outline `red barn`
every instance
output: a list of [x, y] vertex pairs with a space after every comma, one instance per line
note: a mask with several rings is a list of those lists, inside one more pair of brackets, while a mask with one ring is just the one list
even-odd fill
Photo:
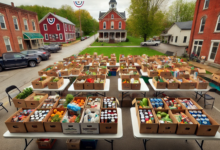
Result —
[[75, 29], [75, 24], [70, 21], [67, 19], [52, 13], [48, 13], [47, 15], [42, 18], [39, 22], [41, 33], [44, 37], [44, 42], [56, 42], [61, 43], [66, 42], [64, 43], [76, 40]]
[[215, 63], [220, 64], [220, 35], [220, 1], [218, 0], [197, 0], [196, 3], [194, 18], [191, 31], [191, 34], [189, 46], [189, 54], [193, 54], [193, 53], [200, 57], [202, 56], [206, 56], [207, 61], [211, 63]]
[[107, 42], [111, 43], [118, 42], [126, 41], [127, 34], [126, 27], [126, 16], [125, 12], [118, 12], [117, 9], [117, 4], [116, 0], [110, 0], [109, 5], [109, 11], [105, 12], [100, 12], [99, 17], [99, 36], [98, 40], [101, 42]]

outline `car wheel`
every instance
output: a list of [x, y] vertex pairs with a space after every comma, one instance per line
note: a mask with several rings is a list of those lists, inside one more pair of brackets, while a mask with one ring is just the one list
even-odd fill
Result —
[[144, 44], [144, 46], [147, 46], [147, 44]]
[[156, 46], [158, 46], [157, 42], [155, 45]]
[[4, 71], [3, 70], [2, 66], [0, 66], [0, 72]]
[[30, 61], [29, 64], [30, 67], [35, 67], [36, 66], [36, 62], [34, 61]]

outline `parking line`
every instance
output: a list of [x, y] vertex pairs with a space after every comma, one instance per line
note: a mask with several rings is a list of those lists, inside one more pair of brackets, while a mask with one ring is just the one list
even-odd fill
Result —
[[220, 111], [220, 110], [214, 106], [213, 108], [215, 108], [219, 113]]

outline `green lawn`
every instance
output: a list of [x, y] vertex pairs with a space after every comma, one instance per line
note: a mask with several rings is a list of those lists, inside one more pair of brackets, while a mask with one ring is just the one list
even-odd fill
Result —
[[103, 43], [103, 46], [140, 46], [140, 43], [143, 42], [143, 38], [140, 38], [129, 36], [126, 37], [129, 39], [129, 42], [114, 43], [110, 43], [100, 42], [95, 42], [90, 46], [102, 46]]
[[140, 55], [145, 54], [149, 56], [160, 55], [164, 55], [164, 54], [149, 48], [143, 47], [114, 47], [115, 48], [109, 47], [99, 47], [95, 48], [89, 47], [91, 48], [88, 48], [84, 50], [79, 54], [83, 54], [88, 53], [92, 55], [93, 55], [94, 52], [96, 52], [99, 54], [97, 55], [104, 54], [104, 56], [109, 56], [109, 59], [111, 54], [115, 53], [118, 61], [119, 61], [119, 54], [124, 54], [125, 56], [130, 55]]

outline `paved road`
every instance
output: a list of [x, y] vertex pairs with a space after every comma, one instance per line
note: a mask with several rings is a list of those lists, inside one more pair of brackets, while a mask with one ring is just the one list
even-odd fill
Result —
[[[63, 47], [63, 48], [60, 52], [56, 53], [52, 53], [50, 59], [46, 61], [42, 61], [37, 67], [33, 68], [26, 68], [10, 70], [7, 70], [0, 73], [0, 95], [1, 99], [0, 101], [7, 96], [7, 93], [6, 95], [5, 90], [8, 86], [13, 85], [15, 85], [21, 89], [22, 89], [22, 86], [26, 84], [30, 84], [31, 82], [32, 81], [38, 77], [38, 71], [58, 61], [63, 60], [64, 57], [67, 57], [74, 54], [77, 54], [86, 48], [91, 44], [94, 42], [94, 36], [93, 36], [88, 39], [84, 41], [78, 43], [74, 45], [72, 45], [68, 47]], [[96, 39], [98, 35], [95, 35]]]

